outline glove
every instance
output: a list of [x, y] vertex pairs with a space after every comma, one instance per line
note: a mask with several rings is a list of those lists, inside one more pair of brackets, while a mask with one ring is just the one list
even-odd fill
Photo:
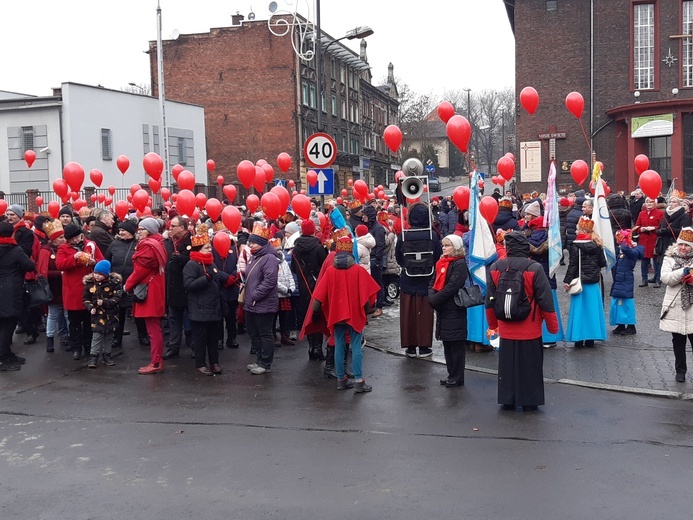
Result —
[[689, 284], [693, 284], [693, 275], [689, 273], [682, 278], [682, 283]]
[[313, 311], [312, 316], [312, 322], [314, 323], [318, 323], [321, 319], [321, 312], [319, 311]]

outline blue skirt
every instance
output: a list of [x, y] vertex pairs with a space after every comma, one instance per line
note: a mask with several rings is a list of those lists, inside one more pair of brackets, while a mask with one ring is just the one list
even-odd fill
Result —
[[486, 334], [488, 327], [488, 323], [486, 318], [485, 305], [476, 306], [467, 308], [467, 339], [468, 341], [485, 345], [490, 345], [489, 340]]
[[597, 282], [592, 284], [583, 284], [583, 289], [581, 293], [576, 295], [572, 295], [570, 299], [570, 307], [566, 335], [566, 340], [572, 342], [588, 340], [606, 340], [606, 330], [604, 306], [602, 301], [600, 285]]
[[559, 330], [556, 334], [552, 334], [548, 332], [547, 328], [545, 323], [542, 323], [542, 342], [545, 344], [554, 343], [563, 340], [565, 336], [564, 333], [564, 329], [562, 323], [562, 319], [556, 289], [552, 289], [552, 295], [559, 326]]
[[633, 298], [613, 298], [612, 296], [610, 308], [610, 325], [636, 325], [636, 310], [634, 300]]

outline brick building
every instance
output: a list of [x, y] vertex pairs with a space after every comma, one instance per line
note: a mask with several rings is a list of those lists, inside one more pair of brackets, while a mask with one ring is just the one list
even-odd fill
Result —
[[[213, 175], [224, 175], [227, 181], [236, 182], [236, 166], [242, 160], [266, 160], [275, 167], [275, 177], [293, 179], [305, 185], [306, 164], [303, 160], [303, 142], [317, 130], [316, 60], [301, 60], [292, 47], [294, 35], [276, 36], [269, 30], [267, 21], [244, 21], [242, 15], [235, 15], [231, 27], [213, 28], [207, 33], [181, 35], [176, 39], [162, 42], [166, 96], [205, 106], [208, 157], [215, 160], [217, 167]], [[323, 32], [323, 94], [321, 102], [323, 130], [334, 137], [339, 152], [335, 164], [335, 193], [345, 186], [348, 178], [362, 176], [371, 182], [384, 176], [383, 165], [395, 162], [382, 143], [382, 128], [396, 121], [398, 103], [393, 80], [392, 89], [395, 97], [382, 98], [383, 91], [373, 92], [364, 45], [361, 57]], [[156, 42], [150, 42], [151, 86], [156, 92], [157, 80]], [[291, 168], [284, 177], [275, 162], [280, 152], [288, 152], [293, 160]], [[385, 115], [373, 118], [373, 112], [386, 105]]]
[[[551, 155], [558, 161], [558, 187], [576, 187], [568, 173], [571, 161], [582, 159], [590, 163], [590, 137], [592, 150], [605, 167], [604, 178], [612, 189], [630, 191], [637, 185], [634, 157], [643, 152], [650, 158], [650, 167], [661, 174], [664, 192], [673, 181], [677, 189], [693, 190], [693, 1], [670, 0], [506, 0], [505, 4], [516, 41], [516, 91], [518, 95], [524, 86], [533, 86], [539, 93], [539, 109], [531, 116], [517, 104], [517, 175], [522, 191], [545, 189]], [[584, 99], [584, 111], [580, 121], [566, 109], [565, 98], [572, 90], [581, 93]]]

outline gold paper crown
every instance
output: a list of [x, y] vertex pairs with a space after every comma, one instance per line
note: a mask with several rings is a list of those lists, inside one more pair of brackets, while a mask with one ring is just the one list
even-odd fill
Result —
[[280, 248], [281, 246], [281, 239], [277, 238], [271, 238], [270, 240], [269, 238], [269, 243], [272, 247], [276, 248]]
[[579, 221], [577, 227], [591, 231], [593, 230], [594, 225], [594, 221], [589, 218], [590, 217], [582, 216]]
[[682, 242], [693, 243], [693, 229], [689, 228], [684, 228], [680, 231], [677, 242]]
[[351, 236], [341, 236], [336, 242], [336, 251], [340, 251], [351, 252], [353, 251], [353, 244]]
[[251, 234], [261, 237], [269, 241], [270, 235], [270, 229], [264, 225], [264, 223], [260, 221], [256, 221], [253, 227]]
[[331, 237], [332, 241], [336, 243], [339, 239], [345, 236], [351, 237], [351, 234], [348, 228], [344, 228], [338, 229], [331, 234]]
[[683, 191], [677, 190], [675, 190], [672, 192], [672, 196], [681, 199], [685, 199], [686, 197], [686, 193]]
[[354, 200], [348, 203], [348, 205], [349, 209], [354, 210], [359, 208], [362, 207], [362, 202], [358, 200]]
[[57, 219], [53, 221], [49, 221], [44, 224], [43, 229], [45, 233], [49, 238], [49, 240], [54, 240], [65, 233], [62, 225], [61, 221]]
[[200, 224], [196, 230], [196, 234], [191, 237], [191, 247], [202, 247], [210, 242], [208, 231], [208, 227], [204, 224]]
[[86, 206], [81, 208], [80, 209], [78, 213], [80, 217], [81, 218], [85, 218], [90, 216], [91, 214], [91, 210], [87, 207]]
[[215, 232], [227, 229], [226, 228], [223, 222], [224, 221], [219, 220], [219, 221], [214, 223], [212, 228], [214, 232]]
[[500, 199], [499, 203], [499, 207], [512, 208], [513, 204], [512, 199], [505, 197], [504, 197]]

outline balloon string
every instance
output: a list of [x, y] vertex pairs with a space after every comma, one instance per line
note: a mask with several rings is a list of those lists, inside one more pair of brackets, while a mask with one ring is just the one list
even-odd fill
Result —
[[591, 164], [592, 158], [592, 150], [589, 139], [586, 132], [581, 118], [578, 118], [583, 135], [586, 141], [587, 148], [589, 152], [590, 162]]

